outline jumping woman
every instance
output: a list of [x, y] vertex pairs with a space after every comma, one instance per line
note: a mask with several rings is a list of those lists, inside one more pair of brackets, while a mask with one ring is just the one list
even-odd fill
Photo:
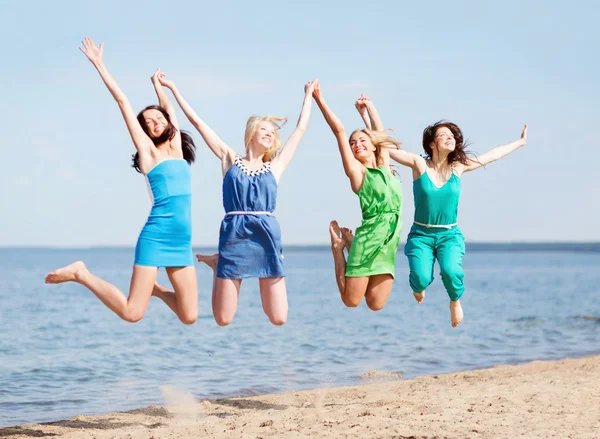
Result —
[[[319, 84], [316, 84], [314, 97], [337, 141], [345, 172], [349, 179], [351, 188], [359, 197], [362, 213], [362, 221], [354, 236], [348, 229], [340, 229], [336, 221], [330, 223], [330, 232], [336, 279], [343, 303], [349, 307], [357, 307], [364, 297], [369, 308], [375, 311], [383, 308], [390, 294], [395, 272], [396, 255], [399, 243], [402, 224], [401, 210], [402, 204], [402, 193], [400, 181], [391, 172], [388, 151], [392, 148], [399, 148], [400, 143], [385, 134], [383, 130], [362, 129], [354, 131], [348, 139], [342, 123], [329, 107], [323, 97]], [[348, 260], [344, 259], [344, 248], [348, 249]]]
[[263, 117], [253, 116], [247, 121], [245, 133], [245, 155], [238, 154], [220, 139], [218, 135], [202, 120], [183, 97], [173, 82], [161, 77], [160, 82], [171, 90], [186, 116], [199, 132], [210, 149], [220, 161], [223, 176], [222, 189], [225, 214], [220, 227], [218, 255], [197, 255], [198, 260], [207, 264], [213, 269], [214, 277], [212, 298], [213, 314], [218, 325], [225, 326], [231, 323], [236, 313], [242, 280], [248, 278], [259, 278], [262, 305], [265, 313], [273, 325], [282, 325], [287, 321], [288, 309], [280, 226], [273, 213], [276, 207], [277, 189], [282, 175], [292, 159], [306, 130], [311, 110], [312, 94], [315, 82], [310, 82], [305, 86], [302, 110], [296, 127], [279, 153], [281, 142], [278, 132], [279, 125], [286, 119], [269, 116]]
[[195, 157], [195, 147], [191, 136], [180, 131], [173, 107], [169, 102], [159, 82], [160, 70], [153, 75], [152, 80], [159, 99], [160, 106], [148, 106], [136, 116], [129, 101], [106, 68], [102, 59], [103, 43], [97, 48], [91, 38], [85, 38], [81, 50], [93, 64], [112, 96], [117, 102], [137, 151], [133, 161], [133, 167], [144, 175], [152, 192], [153, 205], [147, 221], [140, 234], [136, 245], [133, 270], [128, 297], [113, 285], [91, 273], [81, 260], [47, 274], [46, 283], [76, 282], [88, 288], [109, 308], [125, 321], [134, 322], [140, 320], [144, 315], [153, 292], [160, 286], [155, 285], [158, 268], [164, 266], [175, 291], [163, 298], [184, 324], [194, 324], [198, 314], [198, 301], [197, 282], [191, 245], [191, 179], [190, 166]]

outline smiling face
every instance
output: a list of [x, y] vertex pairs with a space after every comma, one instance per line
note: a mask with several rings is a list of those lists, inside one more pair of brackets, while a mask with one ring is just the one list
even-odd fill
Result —
[[270, 121], [262, 121], [258, 122], [257, 126], [251, 141], [251, 144], [260, 149], [260, 152], [265, 152], [271, 149], [274, 143], [276, 137], [276, 133], [275, 126]]
[[142, 116], [147, 128], [148, 135], [153, 138], [159, 138], [163, 134], [169, 123], [165, 117], [162, 112], [156, 109], [148, 109], [143, 112]]
[[376, 149], [375, 145], [372, 143], [371, 139], [365, 132], [361, 130], [357, 130], [350, 135], [349, 143], [353, 154], [355, 158], [362, 162], [365, 162], [372, 159], [374, 157]]
[[454, 151], [456, 146], [455, 138], [453, 132], [449, 128], [445, 126], [440, 126], [436, 131], [432, 147], [438, 150], [439, 153], [444, 152], [449, 153]]

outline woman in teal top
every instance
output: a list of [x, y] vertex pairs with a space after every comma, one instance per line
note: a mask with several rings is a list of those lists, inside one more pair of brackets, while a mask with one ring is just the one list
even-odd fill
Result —
[[[414, 220], [405, 247], [410, 269], [409, 282], [418, 303], [423, 302], [425, 289], [433, 282], [433, 267], [435, 259], [438, 260], [443, 284], [450, 298], [451, 323], [454, 328], [463, 320], [463, 312], [459, 300], [464, 291], [462, 260], [465, 252], [464, 237], [458, 226], [458, 208], [462, 173], [477, 169], [503, 157], [525, 145], [527, 136], [527, 125], [524, 126], [520, 139], [507, 145], [499, 146], [478, 157], [468, 158], [462, 132], [455, 123], [440, 121], [425, 128], [422, 142], [427, 158], [406, 151], [390, 149], [389, 154], [390, 158], [412, 169], [413, 179], [413, 192], [415, 209]], [[372, 103], [368, 102], [376, 118], [373, 122], [378, 127], [382, 126]]]
[[468, 158], [462, 132], [455, 123], [440, 121], [424, 129], [423, 136], [423, 147], [427, 155], [426, 159], [414, 153], [399, 150], [390, 152], [390, 157], [401, 164], [410, 167], [413, 172], [413, 191], [415, 208], [414, 221], [405, 246], [405, 253], [408, 258], [410, 271], [409, 282], [418, 303], [423, 302], [425, 290], [432, 281], [434, 260], [438, 259], [442, 281], [450, 299], [451, 323], [454, 328], [463, 320], [463, 312], [459, 300], [464, 291], [462, 260], [465, 252], [464, 237], [458, 226], [458, 207], [461, 185], [461, 177], [464, 172], [472, 171], [499, 159], [525, 145], [527, 136], [527, 125], [524, 126], [520, 139], [507, 145], [499, 146], [478, 157]]

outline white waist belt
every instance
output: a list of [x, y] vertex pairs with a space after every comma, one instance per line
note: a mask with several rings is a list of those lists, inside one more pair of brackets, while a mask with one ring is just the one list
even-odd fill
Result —
[[273, 215], [273, 213], [272, 212], [264, 211], [232, 211], [226, 213], [226, 216], [233, 215]]
[[415, 221], [413, 223], [427, 228], [442, 228], [449, 229], [455, 226], [459, 223], [455, 223], [446, 225], [438, 225], [426, 224]]

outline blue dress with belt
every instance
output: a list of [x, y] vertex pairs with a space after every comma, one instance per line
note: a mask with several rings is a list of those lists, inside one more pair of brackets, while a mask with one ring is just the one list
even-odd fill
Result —
[[277, 189], [277, 181], [271, 171], [270, 162], [266, 162], [261, 169], [249, 172], [239, 154], [223, 179], [223, 203], [226, 214], [221, 224], [219, 239], [219, 254], [217, 270], [217, 277], [228, 279], [261, 278], [275, 278], [284, 276], [284, 267], [280, 227], [273, 213], [276, 207]]

